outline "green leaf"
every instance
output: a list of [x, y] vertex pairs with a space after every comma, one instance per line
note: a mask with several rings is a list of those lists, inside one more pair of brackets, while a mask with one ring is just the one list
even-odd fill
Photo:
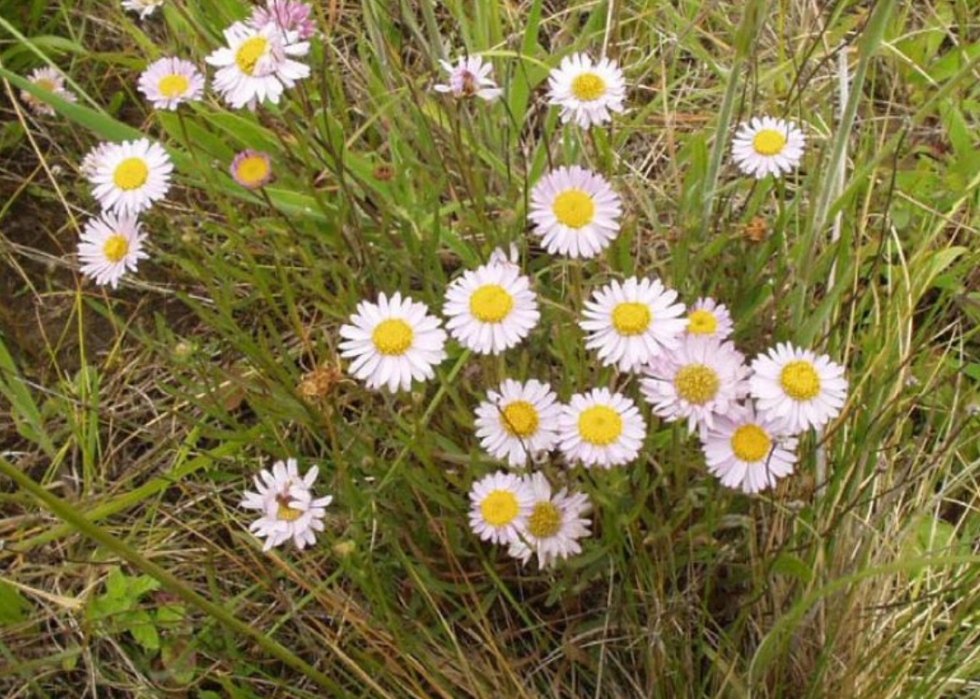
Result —
[[20, 623], [26, 619], [29, 606], [18, 589], [8, 583], [0, 580], [0, 626], [10, 625]]
[[149, 651], [155, 651], [160, 649], [160, 640], [158, 632], [154, 623], [149, 613], [145, 611], [139, 611], [132, 614], [130, 618], [129, 632], [140, 646]]

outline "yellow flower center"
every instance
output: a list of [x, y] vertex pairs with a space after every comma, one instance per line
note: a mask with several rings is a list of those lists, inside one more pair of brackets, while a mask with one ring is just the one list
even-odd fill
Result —
[[787, 140], [785, 135], [781, 132], [773, 129], [762, 129], [753, 138], [753, 147], [756, 153], [762, 156], [772, 156], [777, 155], [782, 152]]
[[189, 87], [189, 80], [184, 75], [176, 74], [171, 74], [163, 77], [158, 84], [158, 90], [163, 97], [170, 98], [174, 98], [179, 97], [186, 93]]
[[235, 56], [235, 63], [243, 74], [251, 76], [259, 59], [264, 55], [268, 44], [268, 40], [261, 36], [255, 36], [244, 41], [237, 50]]
[[549, 501], [543, 501], [534, 505], [532, 512], [528, 519], [527, 528], [528, 533], [537, 539], [543, 539], [555, 536], [561, 528], [562, 518], [560, 509]]
[[689, 364], [680, 368], [674, 379], [674, 385], [679, 397], [691, 404], [702, 405], [714, 398], [720, 385], [720, 381], [716, 372], [711, 368], [701, 364]]
[[40, 78], [34, 81], [34, 85], [46, 91], [55, 91], [56, 85], [54, 81], [48, 78]]
[[751, 463], [760, 461], [768, 456], [772, 445], [770, 437], [759, 426], [752, 424], [747, 424], [737, 428], [731, 436], [731, 447], [734, 454], [740, 461]]
[[481, 515], [484, 521], [494, 527], [501, 527], [511, 522], [519, 514], [519, 506], [516, 496], [509, 490], [494, 490], [487, 495], [480, 504]]
[[602, 405], [598, 405], [582, 410], [578, 420], [578, 431], [582, 440], [596, 446], [606, 446], [617, 440], [622, 432], [622, 420], [618, 413], [610, 407]]
[[479, 288], [471, 295], [469, 304], [471, 314], [478, 320], [485, 323], [498, 323], [508, 316], [514, 305], [513, 297], [501, 286], [494, 284], [488, 284]]
[[289, 507], [288, 503], [290, 499], [286, 496], [278, 496], [277, 520], [291, 522], [295, 521], [301, 517], [303, 513], [301, 510]]
[[590, 102], [596, 100], [605, 94], [606, 90], [606, 86], [605, 82], [601, 77], [594, 73], [582, 73], [573, 79], [571, 85], [571, 91], [575, 98], [584, 102]]
[[613, 327], [620, 336], [635, 336], [643, 333], [648, 329], [653, 317], [647, 304], [633, 302], [623, 302], [617, 304], [612, 311], [611, 320]]
[[125, 191], [129, 191], [137, 189], [141, 187], [146, 183], [149, 173], [148, 167], [143, 159], [136, 157], [132, 157], [124, 160], [117, 165], [113, 174], [113, 181], [117, 188]]
[[414, 332], [406, 321], [399, 319], [387, 319], [378, 324], [372, 332], [372, 341], [379, 353], [386, 356], [401, 356], [411, 347], [414, 337]]
[[270, 173], [270, 163], [266, 157], [259, 155], [254, 155], [246, 157], [239, 161], [236, 167], [235, 172], [236, 177], [243, 186], [250, 187], [257, 187], [263, 183], [268, 177]]
[[821, 386], [819, 377], [811, 362], [799, 360], [785, 364], [780, 375], [780, 384], [786, 394], [795, 400], [800, 401], [811, 400], [819, 394]]
[[502, 409], [502, 422], [505, 429], [510, 435], [524, 438], [533, 435], [536, 431], [539, 423], [537, 411], [531, 403], [522, 400], [518, 400], [510, 403]]
[[562, 192], [555, 197], [552, 206], [553, 212], [557, 220], [562, 224], [570, 228], [579, 229], [592, 222], [595, 210], [595, 205], [591, 196], [582, 190], [574, 189], [569, 189]]
[[709, 311], [699, 309], [691, 312], [688, 317], [689, 322], [687, 331], [692, 334], [697, 334], [710, 335], [716, 332], [718, 323], [716, 317]]
[[103, 253], [105, 258], [110, 262], [117, 263], [124, 259], [128, 252], [129, 248], [129, 244], [127, 238], [120, 234], [116, 233], [107, 238], [103, 247]]

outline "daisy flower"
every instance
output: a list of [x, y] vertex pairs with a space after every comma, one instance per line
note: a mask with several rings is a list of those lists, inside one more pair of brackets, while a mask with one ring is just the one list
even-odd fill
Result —
[[446, 356], [444, 348], [446, 336], [439, 319], [429, 314], [426, 306], [409, 298], [402, 299], [401, 294], [397, 292], [389, 299], [384, 293], [380, 294], [377, 303], [362, 301], [350, 319], [352, 324], [341, 326], [339, 333], [344, 340], [339, 346], [343, 357], [353, 360], [348, 367], [348, 372], [366, 383], [369, 388], [376, 389], [386, 386], [389, 392], [410, 389], [412, 379], [423, 381], [434, 377], [434, 369]]
[[123, 0], [122, 5], [123, 9], [130, 11], [134, 11], [139, 13], [141, 19], [145, 19], [154, 13], [156, 9], [164, 4], [165, 0]]
[[167, 57], [158, 60], [149, 65], [139, 78], [138, 88], [156, 109], [176, 110], [177, 106], [183, 102], [196, 101], [200, 99], [205, 87], [204, 77], [193, 63], [173, 57]]
[[574, 394], [567, 405], [563, 406], [559, 421], [559, 447], [570, 464], [580, 462], [587, 467], [597, 466], [607, 468], [626, 464], [637, 457], [645, 437], [646, 423], [632, 400], [620, 394], [601, 387], [584, 394]]
[[580, 493], [569, 494], [565, 488], [554, 494], [550, 484], [543, 474], [535, 473], [524, 480], [532, 498], [532, 508], [520, 537], [509, 546], [509, 554], [527, 564], [533, 554], [537, 555], [539, 568], [543, 569], [554, 565], [558, 559], [566, 559], [581, 552], [579, 539], [590, 535], [590, 521], [583, 516], [592, 509], [587, 495]]
[[[34, 70], [26, 79], [36, 87], [55, 95], [69, 102], [76, 102], [76, 95], [65, 88], [65, 80], [59, 71], [50, 67], [42, 67]], [[25, 90], [20, 93], [22, 101], [37, 115], [50, 116], [56, 115], [54, 108]]]
[[254, 480], [257, 492], [247, 491], [241, 505], [244, 509], [259, 510], [263, 515], [248, 528], [260, 538], [265, 538], [263, 551], [268, 551], [292, 539], [296, 547], [301, 550], [316, 542], [316, 533], [324, 530], [325, 509], [333, 500], [332, 495], [314, 500], [312, 489], [318, 474], [318, 466], [312, 466], [302, 478], [299, 474], [296, 460], [291, 458], [285, 462], [279, 461], [274, 464], [272, 470], [262, 470]]
[[678, 345], [688, 322], [683, 317], [684, 305], [676, 303], [677, 291], [666, 289], [659, 280], [630, 278], [622, 283], [616, 280], [593, 292], [591, 300], [586, 301], [580, 326], [586, 333], [586, 347], [597, 351], [598, 358], [604, 365], [617, 365], [622, 372], [636, 370], [656, 356]]
[[707, 337], [712, 337], [719, 340], [727, 339], [733, 331], [733, 323], [730, 312], [724, 304], [718, 304], [713, 298], [699, 298], [690, 309], [687, 316], [688, 322], [686, 334]]
[[513, 468], [525, 465], [529, 456], [534, 458], [553, 449], [557, 441], [558, 417], [561, 407], [553, 390], [546, 384], [533, 380], [522, 383], [507, 378], [496, 391], [489, 391], [487, 399], [480, 404], [476, 411], [476, 434], [480, 438], [482, 447], [493, 457], [507, 461]]
[[777, 480], [792, 473], [796, 459], [797, 439], [784, 436], [778, 425], [758, 415], [750, 405], [733, 410], [726, 416], [718, 416], [712, 429], [708, 431], [702, 445], [708, 470], [727, 487], [740, 489], [748, 493], [756, 493], [775, 485]]
[[653, 407], [653, 412], [671, 422], [686, 419], [689, 431], [704, 434], [712, 427], [716, 416], [727, 414], [748, 392], [747, 376], [748, 369], [744, 362], [744, 357], [731, 342], [724, 342], [712, 337], [689, 335], [673, 350], [655, 357], [646, 369], [647, 377], [640, 382], [644, 396]]
[[448, 84], [435, 84], [434, 89], [441, 93], [452, 93], [456, 98], [475, 96], [490, 102], [502, 94], [502, 90], [498, 88], [491, 75], [493, 68], [491, 62], [484, 63], [480, 56], [461, 56], [455, 68], [450, 62], [443, 60], [438, 61], [443, 69], [449, 73]]
[[253, 9], [249, 22], [252, 27], [260, 30], [271, 24], [283, 32], [295, 32], [298, 39], [304, 41], [309, 39], [315, 35], [316, 28], [312, 14], [312, 8], [307, 4], [293, 0], [267, 0], [265, 7], [257, 6]]
[[794, 123], [766, 116], [761, 118], [755, 117], [748, 123], [741, 124], [733, 140], [732, 151], [733, 159], [743, 173], [761, 179], [770, 173], [778, 178], [784, 173], [788, 173], [798, 166], [801, 160], [805, 143], [805, 135]]
[[272, 180], [272, 170], [270, 157], [265, 153], [247, 149], [236, 155], [230, 167], [230, 173], [235, 182], [246, 189], [254, 190], [263, 187]]
[[469, 494], [471, 505], [469, 516], [469, 522], [472, 530], [480, 539], [499, 544], [510, 544], [517, 541], [531, 510], [531, 493], [522, 479], [515, 475], [498, 471], [474, 483]]
[[295, 86], [297, 80], [310, 76], [310, 67], [290, 58], [305, 56], [309, 50], [309, 43], [296, 41], [295, 33], [284, 33], [272, 22], [259, 29], [237, 21], [223, 32], [229, 47], [216, 50], [205, 59], [207, 63], [218, 68], [213, 83], [214, 88], [221, 93], [227, 104], [236, 109], [247, 106], [251, 110], [261, 101], [267, 100], [277, 105], [284, 90]]
[[103, 144], [92, 150], [83, 162], [83, 168], [90, 167], [93, 171], [85, 175], [93, 185], [93, 193], [104, 209], [119, 212], [137, 214], [149, 208], [154, 202], [163, 198], [169, 189], [173, 166], [165, 148], [144, 138], [119, 144]]
[[448, 286], [444, 309], [450, 334], [461, 344], [479, 354], [498, 354], [522, 341], [536, 325], [540, 316], [536, 298], [530, 287], [530, 279], [520, 274], [519, 268], [513, 265], [488, 264], [467, 272]]
[[111, 212], [105, 212], [98, 218], [92, 219], [87, 222], [80, 238], [78, 252], [82, 274], [94, 280], [99, 286], [109, 284], [113, 289], [117, 288], [119, 280], [129, 271], [136, 272], [139, 260], [149, 257], [142, 247], [146, 237], [135, 215], [125, 213], [115, 214]]
[[817, 355], [811, 351], [798, 348], [788, 343], [780, 343], [766, 354], [757, 356], [752, 363], [753, 374], [750, 380], [751, 394], [756, 398], [759, 411], [768, 419], [782, 422], [786, 432], [796, 434], [810, 427], [820, 428], [839, 414], [846, 398], [847, 386], [843, 367], [835, 363], [826, 355]]
[[620, 197], [602, 176], [577, 166], [560, 168], [545, 175], [531, 190], [529, 218], [534, 224], [534, 234], [543, 239], [542, 243], [549, 253], [567, 255], [572, 258], [592, 258], [607, 247], [616, 236], [620, 228], [618, 220], [622, 212]]
[[624, 109], [625, 85], [622, 72], [615, 61], [605, 58], [594, 64], [589, 56], [580, 53], [564, 58], [558, 68], [552, 70], [549, 76], [549, 104], [560, 106], [563, 123], [573, 122], [585, 129], [611, 121], [611, 112], [623, 113]]

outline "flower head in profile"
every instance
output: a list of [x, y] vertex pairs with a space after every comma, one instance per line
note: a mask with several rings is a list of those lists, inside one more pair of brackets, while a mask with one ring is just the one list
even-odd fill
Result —
[[847, 396], [847, 385], [843, 367], [835, 363], [826, 355], [818, 355], [809, 350], [798, 348], [788, 343], [780, 343], [765, 354], [757, 356], [752, 362], [751, 393], [756, 400], [759, 412], [767, 419], [781, 424], [787, 433], [796, 434], [810, 427], [820, 428], [839, 414]]
[[732, 333], [734, 327], [731, 315], [727, 307], [722, 304], [718, 304], [713, 298], [699, 298], [690, 308], [687, 316], [688, 322], [686, 334], [714, 338], [720, 340], [727, 339]]
[[559, 447], [570, 464], [580, 463], [587, 467], [609, 468], [624, 465], [632, 461], [638, 456], [646, 435], [646, 423], [633, 401], [619, 393], [612, 392], [605, 388], [596, 388], [585, 394], [575, 394], [563, 408], [559, 420]]
[[580, 53], [563, 58], [558, 68], [552, 70], [549, 76], [549, 103], [561, 107], [561, 118], [564, 123], [573, 122], [585, 129], [611, 121], [611, 112], [622, 113], [624, 109], [625, 83], [622, 72], [615, 61], [605, 58], [595, 64], [588, 55]]
[[94, 186], [93, 193], [104, 209], [119, 212], [137, 214], [151, 207], [153, 203], [165, 197], [170, 187], [170, 179], [173, 168], [169, 155], [160, 145], [145, 138], [116, 144], [102, 144], [95, 149], [83, 160], [82, 169], [88, 171], [84, 174]]
[[531, 493], [522, 479], [518, 476], [501, 471], [497, 471], [474, 483], [469, 493], [470, 505], [469, 522], [472, 530], [480, 539], [499, 544], [511, 544], [517, 541], [531, 510]]
[[262, 188], [271, 181], [273, 172], [270, 158], [268, 154], [250, 149], [246, 149], [236, 155], [230, 167], [230, 173], [235, 182], [246, 189], [254, 190]]
[[474, 270], [469, 270], [451, 283], [446, 292], [446, 302], [444, 308], [449, 332], [459, 343], [479, 354], [499, 354], [521, 342], [536, 325], [540, 317], [537, 301], [528, 277], [521, 274], [516, 265], [487, 264]]
[[294, 0], [267, 0], [265, 6], [256, 6], [253, 11], [248, 23], [253, 27], [260, 30], [269, 25], [273, 25], [283, 32], [293, 32], [299, 40], [305, 41], [313, 37], [316, 33], [316, 27], [312, 13], [312, 9], [308, 4]]
[[498, 88], [492, 77], [493, 65], [488, 62], [484, 63], [480, 56], [461, 56], [458, 60], [456, 67], [446, 60], [440, 60], [440, 65], [449, 75], [448, 83], [435, 85], [434, 89], [441, 93], [450, 93], [457, 98], [463, 98], [475, 96], [487, 101], [491, 101], [502, 95], [502, 90]]
[[262, 515], [248, 527], [257, 537], [265, 539], [262, 551], [268, 551], [292, 539], [296, 547], [301, 550], [316, 542], [316, 533], [324, 530], [325, 509], [333, 500], [332, 496], [315, 499], [313, 489], [318, 473], [318, 466], [312, 466], [302, 478], [298, 472], [296, 459], [276, 462], [271, 470], [263, 470], [255, 478], [256, 491], [247, 491], [241, 506], [246, 509], [259, 511]]
[[525, 465], [527, 461], [553, 449], [557, 441], [558, 416], [561, 408], [556, 395], [549, 385], [533, 380], [523, 383], [507, 378], [499, 387], [498, 391], [489, 390], [487, 398], [477, 407], [476, 432], [481, 441], [481, 446], [492, 456], [505, 460], [513, 467]]
[[143, 248], [146, 237], [134, 214], [105, 212], [100, 217], [89, 220], [86, 224], [79, 242], [78, 252], [82, 273], [100, 285], [109, 285], [115, 290], [120, 279], [128, 272], [136, 272], [139, 260], [149, 257]]
[[728, 414], [748, 392], [747, 376], [749, 372], [742, 355], [731, 342], [723, 342], [711, 337], [687, 335], [676, 348], [654, 358], [646, 368], [646, 377], [640, 382], [644, 396], [653, 407], [653, 412], [669, 421], [686, 420], [689, 430], [703, 435], [712, 427], [717, 416]]
[[390, 299], [383, 292], [379, 295], [377, 303], [362, 301], [350, 319], [351, 323], [341, 327], [339, 332], [343, 340], [339, 345], [342, 357], [352, 360], [348, 368], [350, 374], [363, 381], [372, 389], [386, 388], [391, 393], [401, 390], [409, 390], [413, 379], [423, 381], [435, 377], [434, 369], [446, 356], [445, 348], [446, 335], [438, 318], [429, 314], [428, 308], [422, 303], [404, 298], [397, 291]]
[[733, 160], [743, 173], [761, 179], [770, 174], [777, 178], [795, 169], [801, 161], [805, 144], [805, 137], [802, 131], [791, 122], [766, 116], [761, 118], [755, 117], [748, 123], [741, 124], [733, 140], [732, 151]]
[[587, 495], [580, 493], [569, 493], [564, 488], [554, 494], [550, 484], [543, 474], [535, 473], [524, 479], [531, 496], [531, 509], [518, 539], [509, 546], [509, 554], [526, 564], [533, 555], [537, 556], [539, 568], [544, 569], [555, 565], [559, 559], [566, 559], [581, 552], [579, 539], [589, 536], [591, 523], [585, 516], [592, 509]]
[[309, 52], [309, 42], [298, 41], [294, 33], [284, 32], [273, 22], [257, 28], [238, 22], [223, 31], [228, 47], [216, 50], [205, 59], [207, 63], [218, 68], [213, 83], [214, 89], [221, 93], [226, 103], [236, 109], [244, 107], [254, 109], [259, 102], [267, 101], [277, 105], [285, 89], [294, 87], [297, 81], [310, 76], [310, 67], [293, 59], [304, 56]]
[[164, 57], [150, 64], [140, 77], [138, 83], [138, 88], [156, 109], [176, 110], [181, 103], [200, 100], [205, 86], [205, 78], [193, 63], [173, 57]]
[[620, 230], [619, 218], [622, 212], [620, 197], [602, 176], [577, 166], [559, 168], [547, 174], [536, 183], [531, 191], [528, 217], [534, 225], [534, 234], [542, 239], [542, 244], [549, 253], [565, 255], [572, 258], [592, 258], [608, 247]]
[[520, 268], [520, 253], [516, 244], [511, 243], [506, 250], [500, 247], [494, 249], [489, 256], [487, 264], [494, 265], [509, 265]]
[[666, 289], [658, 279], [632, 277], [622, 282], [615, 280], [594, 292], [591, 299], [586, 302], [580, 327], [587, 332], [586, 347], [596, 351], [599, 359], [604, 365], [616, 365], [622, 371], [634, 371], [666, 351], [678, 346], [687, 323], [683, 318], [684, 305], [676, 302], [677, 291]]
[[797, 442], [795, 438], [785, 436], [778, 424], [758, 415], [752, 406], [748, 405], [731, 410], [727, 415], [717, 417], [713, 426], [703, 438], [702, 447], [706, 460], [708, 470], [722, 481], [723, 485], [749, 493], [757, 493], [775, 485], [777, 480], [792, 473], [796, 459]]
[[145, 19], [150, 16], [160, 7], [164, 4], [165, 0], [123, 0], [122, 5], [123, 9], [130, 11], [138, 12], [141, 19]]
[[[65, 88], [65, 79], [59, 71], [50, 67], [42, 67], [34, 70], [26, 79], [36, 87], [59, 97], [69, 102], [76, 102], [76, 95]], [[53, 116], [55, 112], [54, 108], [25, 90], [20, 93], [21, 99], [35, 114], [45, 116]]]

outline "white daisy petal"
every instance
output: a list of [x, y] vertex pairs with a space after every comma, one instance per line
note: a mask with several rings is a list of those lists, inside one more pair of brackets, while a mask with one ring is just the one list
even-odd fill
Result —
[[159, 59], [149, 65], [139, 78], [138, 88], [156, 109], [175, 110], [180, 103], [200, 100], [205, 86], [204, 76], [193, 63], [173, 57]]
[[509, 546], [509, 554], [526, 564], [535, 553], [540, 568], [552, 567], [559, 559], [566, 559], [581, 552], [579, 539], [590, 535], [591, 522], [583, 516], [591, 510], [591, 505], [586, 495], [579, 493], [568, 494], [564, 489], [555, 494], [543, 474], [535, 473], [523, 480], [532, 497], [531, 510], [518, 539]]
[[709, 472], [718, 477], [725, 486], [742, 490], [748, 493], [756, 493], [775, 485], [777, 480], [793, 472], [796, 459], [797, 442], [795, 438], [785, 436], [780, 425], [758, 415], [752, 406], [735, 408], [726, 415], [717, 417], [713, 428], [709, 429], [703, 439], [702, 448]]
[[449, 73], [448, 83], [435, 85], [434, 89], [441, 93], [450, 93], [457, 98], [464, 98], [476, 96], [486, 101], [491, 101], [499, 97], [502, 93], [491, 76], [492, 70], [492, 64], [483, 62], [481, 56], [461, 56], [456, 66], [444, 61], [440, 61], [441, 66]]
[[[34, 70], [27, 78], [34, 86], [51, 93], [69, 102], [76, 102], [76, 95], [65, 88], [65, 79], [59, 71], [50, 67], [43, 67]], [[21, 91], [20, 96], [22, 101], [38, 115], [49, 116], [55, 115], [55, 109], [26, 91]]]
[[123, 213], [117, 215], [111, 212], [105, 212], [99, 217], [88, 221], [80, 238], [78, 252], [82, 273], [91, 278], [99, 285], [109, 284], [114, 290], [117, 286], [119, 281], [128, 271], [136, 272], [139, 260], [149, 257], [143, 248], [146, 237], [135, 215]]
[[160, 145], [144, 138], [117, 144], [102, 143], [90, 152], [83, 161], [81, 169], [84, 175], [93, 184], [93, 193], [104, 209], [120, 213], [138, 214], [147, 209], [156, 201], [164, 198], [170, 186], [170, 179], [173, 167], [168, 154]]
[[518, 540], [531, 510], [531, 493], [521, 478], [515, 475], [498, 471], [474, 483], [469, 494], [471, 505], [469, 520], [471, 528], [480, 539], [499, 544], [511, 544]]

